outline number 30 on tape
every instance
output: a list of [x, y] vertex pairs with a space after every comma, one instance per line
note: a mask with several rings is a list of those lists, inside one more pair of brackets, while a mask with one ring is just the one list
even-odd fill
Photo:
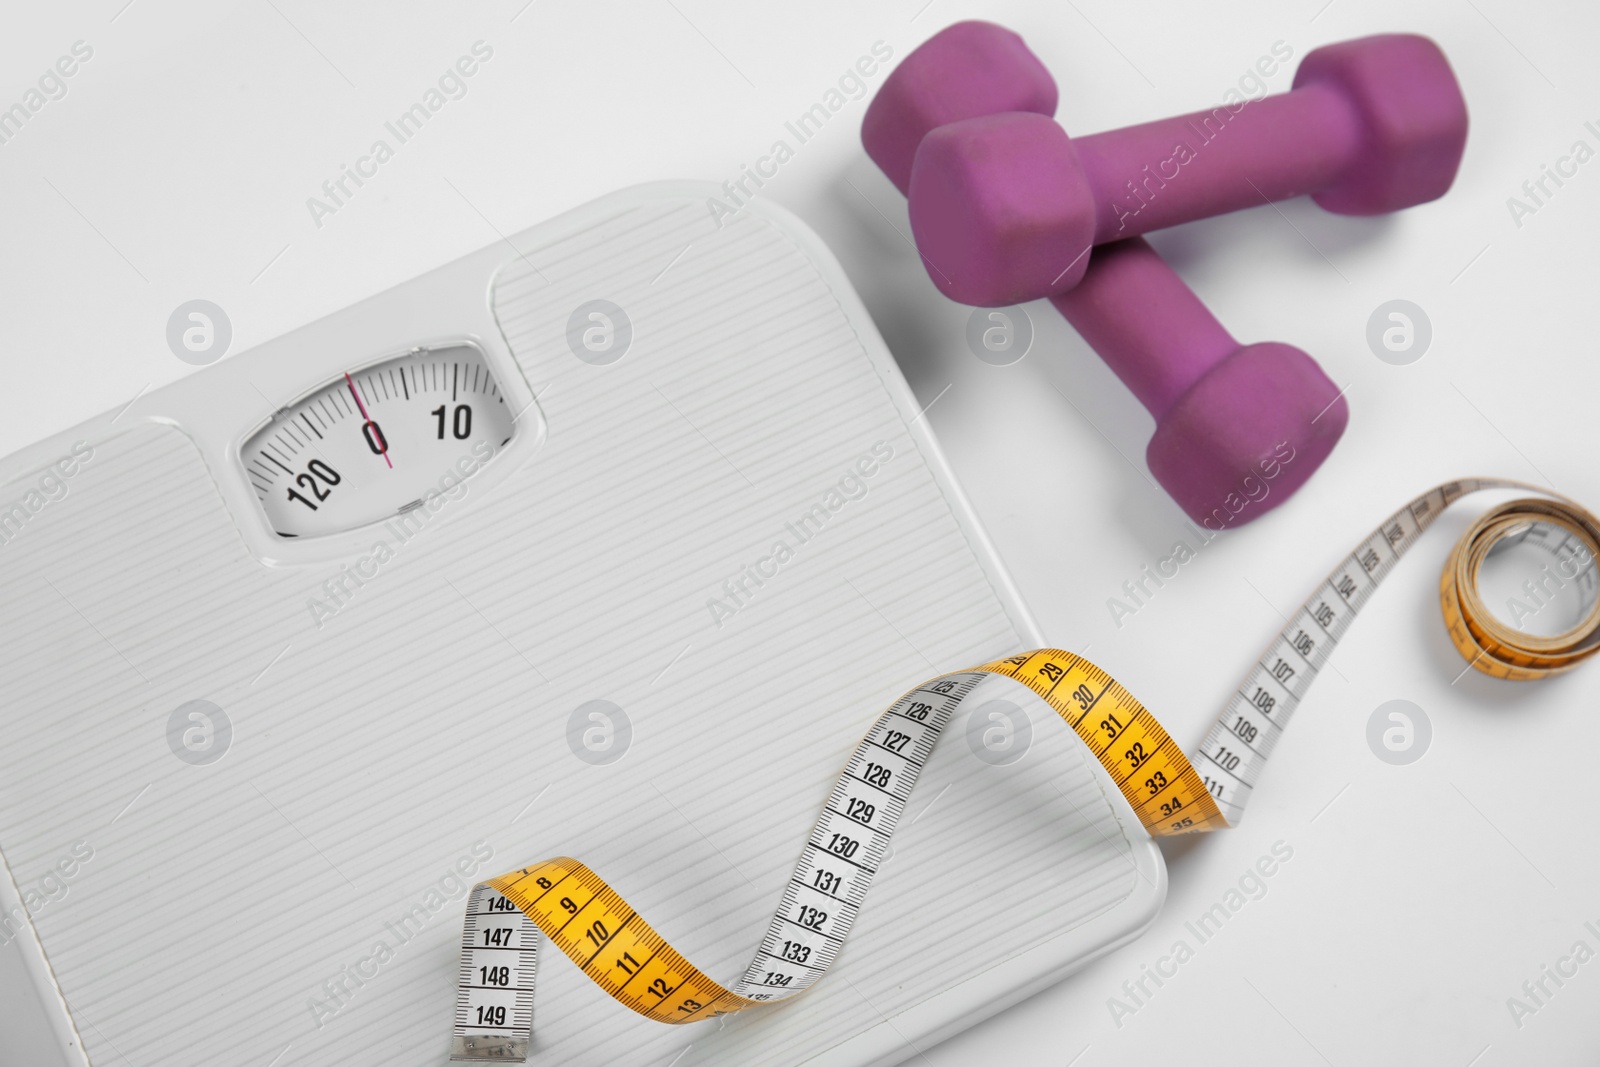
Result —
[[[1375, 588], [1441, 512], [1461, 496], [1483, 489], [1520, 488], [1546, 495], [1499, 505], [1474, 523], [1448, 557], [1441, 582], [1441, 606], [1452, 641], [1472, 668], [1496, 677], [1526, 681], [1570, 669], [1600, 650], [1600, 598], [1594, 598], [1600, 527], [1584, 508], [1537, 487], [1499, 479], [1472, 479], [1440, 485], [1407, 504], [1364, 540], [1307, 600], [1246, 677], [1191, 759], [1151, 714], [1105, 671], [1079, 656], [1053, 649], [1033, 651], [926, 681], [900, 698], [875, 721], [834, 783], [752, 962], [738, 981], [726, 987], [688, 962], [598, 875], [575, 859], [561, 857], [530, 865], [477, 885], [468, 899], [451, 1056], [454, 1060], [521, 1062], [529, 1051], [538, 950], [546, 938], [617, 1002], [659, 1023], [692, 1023], [795, 996], [816, 982], [834, 961], [863, 903], [917, 779], [942, 733], [984, 676], [1000, 674], [1040, 696], [1093, 752], [1152, 836], [1221, 830], [1239, 819], [1292, 713]], [[1593, 597], [1588, 613], [1573, 629], [1551, 638], [1530, 637], [1494, 617], [1477, 593], [1477, 571], [1497, 547], [1525, 541], [1550, 554], [1559, 574]]]

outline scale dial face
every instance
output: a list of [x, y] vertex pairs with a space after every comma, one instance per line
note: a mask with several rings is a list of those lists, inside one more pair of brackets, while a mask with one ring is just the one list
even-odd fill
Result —
[[460, 343], [421, 349], [342, 373], [277, 413], [241, 447], [241, 462], [272, 529], [285, 538], [318, 536], [366, 526], [419, 507], [426, 496], [447, 491], [496, 455], [513, 434], [514, 418], [480, 348]]

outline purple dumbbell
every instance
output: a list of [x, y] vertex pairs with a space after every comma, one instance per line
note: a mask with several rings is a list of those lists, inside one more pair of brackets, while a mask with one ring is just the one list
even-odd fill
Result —
[[[1436, 199], [1450, 188], [1463, 156], [1468, 120], [1460, 88], [1442, 51], [1427, 37], [1391, 33], [1316, 48], [1304, 58], [1287, 93], [1080, 138], [1070, 138], [1042, 105], [971, 114], [929, 130], [917, 148], [907, 183], [912, 231], [936, 284], [954, 300], [982, 306], [1002, 306], [1061, 293], [1083, 276], [1087, 247], [1306, 193], [1328, 211], [1356, 216], [1387, 213]], [[1006, 85], [1034, 76], [1038, 61], [991, 50], [985, 55], [1012, 68], [991, 67], [986, 73]], [[1010, 32], [981, 23], [963, 23], [944, 31], [958, 42], [987, 41]], [[920, 60], [915, 52], [900, 69]]]
[[[1151, 472], [1190, 517], [1214, 526], [1247, 522], [1282, 502], [1317, 469], [1341, 436], [1348, 419], [1347, 403], [1313, 360], [1300, 350], [1274, 342], [1240, 347], [1181, 280], [1142, 239], [1133, 239], [1088, 254], [1085, 245], [1066, 251], [1056, 273], [1089, 260], [1076, 291], [1056, 297], [1054, 303], [1157, 419], [1157, 428], [1146, 453]], [[913, 161], [926, 135], [946, 125], [1009, 109], [1051, 114], [1058, 98], [1054, 81], [1015, 33], [990, 23], [966, 22], [947, 28], [913, 52], [890, 76], [869, 107], [862, 126], [866, 151], [903, 192], [912, 186]], [[1256, 489], [1271, 478], [1273, 492], [1263, 498]], [[945, 268], [930, 260], [930, 275]]]

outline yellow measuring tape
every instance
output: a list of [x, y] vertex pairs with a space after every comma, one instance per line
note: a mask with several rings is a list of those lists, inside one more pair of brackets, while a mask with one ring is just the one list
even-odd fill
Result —
[[[1593, 562], [1600, 536], [1594, 517], [1571, 502], [1531, 499], [1502, 504], [1478, 519], [1454, 548], [1441, 574], [1441, 608], [1456, 650], [1478, 671], [1509, 680], [1534, 680], [1575, 667], [1599, 648], [1594, 638], [1600, 631], [1600, 597], [1595, 597], [1596, 571]], [[1569, 582], [1575, 582], [1592, 597], [1587, 615], [1566, 633], [1546, 638], [1532, 637], [1509, 625], [1483, 603], [1478, 591], [1477, 575], [1485, 559], [1499, 547], [1534, 538], [1554, 559], [1554, 573], [1547, 568], [1529, 594], [1536, 604]]]
[[1453, 643], [1472, 668], [1499, 678], [1529, 680], [1570, 669], [1600, 650], [1600, 596], [1577, 626], [1551, 638], [1531, 637], [1498, 619], [1478, 595], [1478, 569], [1497, 548], [1526, 541], [1552, 556], [1530, 596], [1576, 581], [1581, 592], [1595, 593], [1600, 524], [1581, 506], [1531, 485], [1499, 479], [1470, 479], [1438, 486], [1407, 504], [1364, 540], [1308, 599], [1238, 688], [1191, 761], [1151, 714], [1108, 674], [1080, 656], [1054, 649], [1032, 651], [926, 681], [904, 695], [874, 722], [833, 787], [752, 962], [739, 982], [725, 987], [689, 963], [599, 876], [574, 858], [549, 859], [477, 885], [468, 900], [451, 1059], [520, 1063], [529, 1050], [538, 946], [547, 937], [608, 995], [640, 1014], [663, 1023], [695, 1022], [794, 996], [822, 977], [849, 933], [919, 774], [945, 728], [983, 677], [1000, 674], [1041, 697], [1092, 751], [1151, 835], [1166, 836], [1219, 830], [1238, 820], [1291, 713], [1377, 585], [1440, 513], [1462, 495], [1484, 489], [1521, 488], [1550, 495], [1501, 504], [1476, 521], [1450, 553], [1441, 581], [1441, 602]]

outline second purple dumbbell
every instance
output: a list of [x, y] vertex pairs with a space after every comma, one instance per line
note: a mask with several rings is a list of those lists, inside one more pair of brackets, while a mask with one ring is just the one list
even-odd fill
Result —
[[[956, 301], [982, 306], [1004, 306], [1062, 293], [1082, 278], [1088, 247], [1307, 193], [1324, 209], [1349, 216], [1387, 213], [1435, 200], [1451, 187], [1463, 155], [1469, 121], [1461, 91], [1445, 57], [1433, 41], [1418, 35], [1386, 34], [1327, 45], [1305, 55], [1288, 93], [1072, 139], [1044, 108], [1022, 103], [1004, 114], [994, 109], [932, 128], [918, 145], [906, 181], [912, 230], [935, 284]], [[1033, 80], [1043, 69], [1013, 34], [993, 24], [969, 22], [947, 28], [952, 41], [989, 57], [982, 74], [1007, 87]], [[995, 48], [996, 34], [1013, 37], [1014, 49]], [[914, 52], [895, 74], [919, 61]]]

